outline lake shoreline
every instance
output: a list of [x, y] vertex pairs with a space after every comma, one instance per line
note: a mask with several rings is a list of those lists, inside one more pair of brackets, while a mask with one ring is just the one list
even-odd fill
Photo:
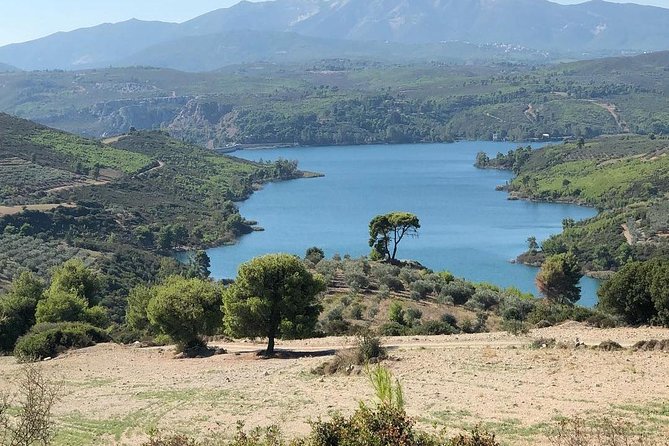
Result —
[[[574, 198], [554, 199], [539, 199], [514, 191], [508, 191], [508, 185], [498, 186], [497, 190], [507, 194], [507, 200], [514, 201], [521, 200], [536, 203], [575, 205], [588, 208], [597, 209], [598, 215], [603, 211], [592, 204]], [[546, 258], [542, 253], [532, 254], [527, 250], [517, 256], [512, 262], [534, 268], [540, 268]], [[586, 276], [599, 281], [608, 279], [615, 272], [606, 270], [587, 270], [582, 273]], [[511, 169], [497, 166], [481, 166], [475, 165], [476, 169], [489, 170], [511, 171]]]
[[[513, 143], [477, 141], [448, 144], [339, 146], [315, 148], [293, 147], [281, 149], [239, 151], [236, 156], [252, 161], [282, 159], [298, 160], [302, 170], [323, 172], [326, 176], [310, 184], [289, 181], [267, 184], [266, 190], [239, 204], [241, 213], [248, 220], [254, 220], [266, 230], [239, 237], [235, 243], [209, 250], [214, 278], [229, 278], [235, 277], [238, 266], [254, 257], [272, 252], [283, 252], [303, 256], [306, 249], [315, 245], [325, 250], [327, 256], [349, 254], [354, 258], [369, 254], [367, 228], [373, 215], [400, 209], [420, 216], [423, 228], [419, 238], [405, 243], [401, 257], [416, 259], [433, 271], [448, 270], [471, 281], [495, 283], [503, 287], [514, 286], [536, 294], [534, 283], [536, 269], [511, 264], [510, 260], [523, 251], [527, 237], [532, 234], [543, 239], [562, 230], [561, 223], [564, 218], [584, 219], [593, 216], [594, 210], [570, 205], [533, 205], [510, 202], [495, 191], [495, 187], [511, 177], [508, 172], [478, 173], [473, 164], [477, 151], [484, 150], [491, 154], [516, 148]], [[596, 284], [593, 280], [584, 286], [585, 306], [594, 304]]]

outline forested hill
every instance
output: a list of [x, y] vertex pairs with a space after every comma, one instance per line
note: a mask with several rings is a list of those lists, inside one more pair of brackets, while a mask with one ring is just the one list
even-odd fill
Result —
[[204, 145], [279, 143], [315, 145], [449, 141], [456, 138], [479, 139], [504, 138], [519, 140], [544, 137], [592, 137], [604, 134], [669, 132], [669, 51], [632, 57], [605, 59], [556, 65], [539, 68], [505, 64], [465, 66], [419, 65], [400, 66], [339, 60], [328, 60], [301, 66], [280, 66], [269, 64], [245, 65], [209, 73], [188, 73], [163, 69], [135, 68], [69, 72], [8, 73], [0, 75], [0, 110], [76, 133], [94, 137], [127, 132], [130, 128], [147, 129], [164, 128], [177, 138]]
[[183, 268], [171, 259], [171, 252], [178, 247], [204, 247], [229, 242], [252, 229], [240, 215], [234, 201], [248, 197], [257, 185], [266, 181], [295, 178], [301, 175], [294, 163], [283, 161], [272, 164], [259, 164], [216, 154], [200, 147], [186, 144], [159, 132], [135, 132], [102, 142], [95, 141], [52, 129], [0, 113], [0, 246], [0, 288], [23, 271], [32, 271], [45, 278], [52, 267], [70, 258], [80, 258], [93, 265], [106, 277], [106, 294], [110, 299], [123, 298], [131, 287]]
[[520, 259], [538, 264], [544, 257], [571, 251], [577, 255], [588, 272], [614, 271], [632, 261], [669, 256], [669, 136], [618, 136], [570, 142], [533, 151], [524, 148], [489, 159], [480, 154], [478, 166], [513, 169], [518, 175], [507, 188], [513, 197], [544, 201], [571, 202], [595, 206], [602, 211], [598, 216], [584, 222], [565, 221], [562, 233], [542, 242], [540, 251], [527, 254]]

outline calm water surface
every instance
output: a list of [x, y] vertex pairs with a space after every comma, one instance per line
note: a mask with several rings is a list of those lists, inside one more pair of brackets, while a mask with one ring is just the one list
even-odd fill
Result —
[[[503, 171], [474, 169], [473, 164], [477, 151], [484, 151], [491, 155], [518, 147], [515, 143], [460, 142], [452, 144], [335, 147], [274, 149], [235, 152], [235, 156], [256, 160], [297, 159], [301, 169], [324, 173], [325, 177], [270, 184], [240, 205], [241, 214], [248, 219], [257, 221], [266, 230], [242, 237], [238, 244], [209, 250], [215, 278], [235, 278], [238, 265], [256, 256], [279, 251], [301, 255], [311, 246], [319, 246], [330, 256], [336, 253], [359, 256], [368, 254], [368, 222], [377, 214], [400, 210], [418, 214], [422, 225], [419, 239], [405, 239], [400, 246], [398, 257], [417, 260], [433, 270], [448, 270], [471, 281], [486, 281], [505, 286], [515, 286], [525, 291], [536, 293], [534, 282], [536, 269], [508, 262], [526, 249], [526, 240], [530, 235], [542, 240], [560, 231], [563, 218], [584, 219], [597, 215], [594, 209], [569, 205], [508, 201], [505, 193], [495, 191], [495, 187], [511, 179], [513, 174]], [[583, 296], [580, 304], [593, 305], [596, 301], [597, 281], [586, 278], [582, 282]]]

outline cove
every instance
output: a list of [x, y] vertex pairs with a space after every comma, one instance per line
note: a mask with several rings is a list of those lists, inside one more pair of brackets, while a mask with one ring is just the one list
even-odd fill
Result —
[[[238, 265], [259, 255], [280, 252], [302, 255], [311, 246], [319, 246], [330, 256], [336, 253], [357, 257], [368, 254], [368, 222], [377, 214], [398, 211], [412, 212], [419, 216], [422, 225], [419, 238], [404, 240], [400, 246], [398, 258], [413, 259], [434, 270], [446, 270], [472, 281], [487, 281], [504, 287], [514, 286], [526, 292], [538, 293], [534, 284], [535, 268], [510, 263], [511, 259], [526, 250], [526, 239], [533, 235], [540, 241], [561, 230], [562, 219], [580, 220], [596, 216], [596, 209], [573, 205], [509, 201], [505, 192], [496, 192], [495, 187], [511, 179], [512, 172], [476, 169], [473, 165], [477, 152], [484, 151], [491, 156], [516, 148], [518, 143], [468, 142], [444, 144], [316, 147], [303, 147], [238, 151], [233, 155], [254, 161], [284, 159], [298, 160], [300, 169], [322, 173], [325, 177], [268, 184], [240, 206], [241, 215], [256, 222], [266, 230], [242, 237], [237, 244], [210, 249], [212, 275], [216, 278], [235, 278]], [[596, 302], [597, 280], [583, 278], [581, 306], [593, 306]]]

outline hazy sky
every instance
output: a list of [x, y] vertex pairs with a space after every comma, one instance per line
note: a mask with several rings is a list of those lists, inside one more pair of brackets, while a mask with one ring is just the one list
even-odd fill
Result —
[[[218, 8], [230, 6], [240, 0], [120, 0], [108, 1], [86, 0], [0, 0], [0, 46], [5, 44], [30, 40], [60, 31], [67, 31], [83, 27], [92, 26], [106, 22], [117, 22], [133, 18], [148, 20], [155, 20], [181, 22]], [[634, 3], [647, 4], [669, 8], [669, 0], [635, 0]], [[581, 3], [583, 0], [553, 0], [559, 3]], [[629, 2], [629, 0], [612, 0], [620, 3]]]

